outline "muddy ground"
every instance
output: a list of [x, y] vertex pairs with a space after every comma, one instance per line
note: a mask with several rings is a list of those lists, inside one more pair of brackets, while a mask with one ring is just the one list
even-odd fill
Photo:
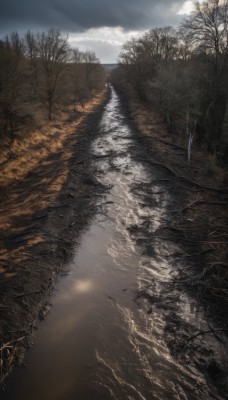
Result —
[[[88, 149], [92, 140], [96, 137], [102, 111], [109, 97], [109, 93], [104, 93], [90, 107], [88, 112], [81, 111], [80, 115], [67, 114], [67, 118], [64, 122], [60, 121], [55, 124], [55, 132], [53, 136], [54, 148], [48, 148], [49, 142], [42, 145], [39, 141], [24, 152], [23, 159], [17, 160], [17, 169], [10, 167], [6, 177], [2, 174], [0, 206], [0, 224], [1, 228], [0, 247], [0, 347], [1, 369], [0, 384], [4, 384], [6, 378], [14, 365], [22, 363], [24, 350], [30, 347], [34, 331], [38, 326], [39, 320], [44, 319], [50, 306], [49, 301], [52, 290], [58, 276], [67, 273], [67, 264], [71, 257], [79, 236], [96, 211], [96, 197], [107, 189], [98, 184], [93, 176]], [[31, 164], [29, 171], [24, 173], [20, 166], [26, 162]], [[33, 168], [33, 161], [35, 157], [40, 157], [39, 161]], [[64, 137], [62, 129], [68, 131]], [[14, 173], [18, 179], [13, 179]]]
[[[154, 187], [162, 187], [158, 193], [169, 193], [172, 199], [166, 221], [164, 221], [162, 227], [152, 234], [146, 220], [144, 225], [132, 227], [132, 234], [144, 248], [145, 254], [150, 254], [153, 258], [153, 244], [160, 238], [169, 242], [179, 244], [181, 251], [174, 252], [170, 257], [170, 261], [175, 267], [173, 273], [173, 281], [164, 290], [163, 295], [157, 299], [154, 295], [154, 281], [138, 295], [138, 300], [146, 302], [146, 312], [152, 313], [154, 307], [158, 307], [166, 316], [167, 322], [165, 332], [166, 342], [170, 349], [172, 355], [182, 362], [187, 363], [193, 361], [196, 367], [205, 374], [209, 384], [214, 386], [221, 397], [227, 399], [228, 387], [227, 339], [228, 331], [228, 230], [228, 199], [227, 168], [217, 166], [215, 171], [211, 171], [208, 162], [208, 155], [205, 149], [196, 142], [193, 146], [193, 153], [190, 165], [187, 159], [187, 137], [180, 138], [170, 135], [162, 117], [157, 108], [139, 102], [130, 91], [113, 82], [115, 88], [120, 96], [125, 113], [132, 128], [141, 153], [135, 154], [135, 159], [145, 163], [150, 168], [160, 169], [161, 179], [150, 183], [149, 187], [142, 184], [136, 184], [134, 190], [141, 195], [145, 206], [152, 205], [153, 199]], [[203, 329], [184, 322], [179, 313], [181, 303], [185, 293], [191, 297], [197, 308], [202, 310], [206, 320], [206, 325]], [[217, 341], [218, 349], [222, 343], [220, 350], [213, 349], [211, 342], [212, 337]]]
[[[152, 169], [155, 167], [161, 171], [159, 182], [153, 182], [148, 186], [138, 183], [132, 189], [141, 195], [142, 202], [145, 206], [153, 206], [152, 190], [157, 184], [164, 193], [169, 192], [172, 198], [166, 222], [160, 229], [152, 234], [147, 221], [142, 225], [132, 226], [130, 232], [145, 253], [153, 257], [153, 244], [158, 237], [180, 244], [181, 251], [170, 255], [172, 264], [177, 266], [171, 285], [167, 286], [159, 299], [153, 296], [153, 283], [138, 294], [136, 301], [145, 308], [146, 313], [152, 313], [154, 307], [159, 308], [166, 316], [165, 338], [172, 354], [183, 362], [193, 358], [198, 368], [206, 374], [209, 383], [214, 385], [222, 397], [226, 399], [228, 365], [226, 359], [226, 354], [216, 353], [207, 348], [211, 341], [206, 338], [212, 336], [220, 343], [226, 341], [228, 309], [227, 300], [227, 212], [225, 208], [227, 201], [228, 191], [225, 186], [225, 177], [221, 172], [216, 180], [205, 172], [203, 156], [195, 153], [191, 167], [187, 163], [185, 146], [172, 141], [160, 116], [135, 101], [130, 102], [121, 94], [123, 109], [134, 133], [136, 144], [133, 149], [133, 157]], [[2, 384], [13, 365], [23, 359], [23, 350], [31, 345], [32, 334], [37, 327], [39, 319], [43, 319], [48, 311], [50, 295], [57, 277], [67, 272], [67, 266], [80, 235], [96, 211], [96, 198], [109, 189], [97, 183], [91, 164], [90, 144], [99, 132], [98, 128], [102, 110], [108, 98], [108, 94], [102, 103], [78, 126], [77, 135], [70, 135], [66, 137], [63, 147], [49, 157], [21, 180], [3, 189], [0, 206], [2, 215], [8, 222], [4, 226], [1, 244], [1, 280], [0, 284], [1, 300], [0, 334], [1, 342], [1, 380]], [[186, 325], [178, 314], [181, 296], [185, 292], [189, 293], [202, 306], [208, 317], [208, 328], [201, 331], [190, 324]], [[58, 196], [52, 194], [53, 185], [59, 187]], [[60, 186], [56, 178], [65, 176]], [[205, 337], [203, 344], [197, 340]], [[66, 152], [72, 155], [65, 159]]]

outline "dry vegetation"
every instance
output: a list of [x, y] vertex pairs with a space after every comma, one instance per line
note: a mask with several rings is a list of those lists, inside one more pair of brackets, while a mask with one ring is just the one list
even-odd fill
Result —
[[0, 307], [1, 311], [0, 324], [0, 352], [1, 366], [0, 383], [2, 384], [16, 361], [20, 361], [23, 349], [30, 345], [30, 335], [36, 327], [37, 318], [43, 318], [46, 308], [50, 291], [58, 273], [62, 272], [61, 267], [66, 261], [70, 255], [78, 233], [85, 223], [87, 218], [93, 211], [89, 204], [94, 193], [83, 182], [83, 176], [80, 171], [84, 161], [84, 148], [90, 139], [88, 135], [91, 129], [87, 121], [93, 111], [102, 106], [107, 94], [103, 91], [85, 104], [84, 107], [77, 105], [77, 119], [72, 105], [64, 112], [59, 113], [58, 117], [53, 121], [46, 123], [40, 131], [34, 130], [20, 139], [17, 137], [12, 143], [10, 151], [13, 155], [7, 163], [9, 148], [5, 148], [1, 155], [0, 182], [1, 186], [0, 217], [1, 238], [0, 245], [0, 288], [1, 298]]
[[0, 291], [1, 295], [0, 308], [0, 384], [2, 384], [15, 363], [22, 355], [22, 349], [29, 345], [31, 333], [36, 326], [36, 320], [43, 317], [49, 294], [54, 280], [64, 262], [70, 256], [73, 243], [72, 237], [77, 237], [78, 230], [82, 228], [92, 211], [82, 206], [90, 204], [91, 192], [80, 180], [80, 166], [83, 162], [84, 152], [83, 143], [89, 142], [87, 121], [89, 116], [104, 103], [106, 96], [104, 89], [105, 73], [94, 53], [90, 52], [83, 53], [70, 49], [66, 38], [58, 31], [50, 30], [46, 32], [36, 34], [29, 32], [23, 37], [14, 33], [0, 41], [0, 209]]
[[[54, 121], [44, 122], [42, 128], [38, 130], [24, 132], [23, 126], [17, 134], [10, 146], [7, 140], [2, 145], [0, 160], [0, 185], [2, 189], [18, 181], [23, 181], [24, 177], [41, 165], [46, 165], [48, 170], [48, 165], [52, 163], [46, 159], [64, 150], [63, 148], [64, 142], [68, 136], [75, 134], [78, 125], [82, 124], [87, 114], [91, 112], [95, 106], [97, 106], [104, 95], [103, 92], [87, 102], [83, 107], [79, 104], [76, 105], [76, 111], [73, 110], [73, 105], [67, 106], [65, 111], [59, 111], [58, 116], [56, 116]], [[68, 160], [71, 155], [66, 152], [59, 161], [63, 162]]]

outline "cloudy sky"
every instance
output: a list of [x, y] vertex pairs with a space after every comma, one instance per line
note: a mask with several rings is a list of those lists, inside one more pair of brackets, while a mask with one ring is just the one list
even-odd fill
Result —
[[172, 25], [177, 25], [183, 17], [192, 10], [192, 1], [180, 0], [0, 0], [0, 35], [1, 37], [8, 33], [16, 30], [22, 33], [29, 29], [37, 31], [49, 28], [58, 28], [64, 33], [68, 33], [70, 42], [73, 47], [77, 47], [82, 50], [94, 50], [102, 63], [116, 63], [122, 44], [131, 37], [140, 35], [145, 31], [157, 26]]

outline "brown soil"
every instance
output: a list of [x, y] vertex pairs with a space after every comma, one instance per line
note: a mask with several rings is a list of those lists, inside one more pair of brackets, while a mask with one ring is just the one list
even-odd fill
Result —
[[94, 214], [95, 203], [94, 199], [102, 189], [92, 177], [87, 151], [91, 141], [97, 133], [97, 129], [102, 108], [107, 100], [108, 94], [103, 92], [87, 104], [82, 110], [79, 106], [76, 115], [70, 107], [66, 112], [60, 113], [57, 119], [43, 127], [41, 131], [30, 132], [26, 134], [22, 132], [18, 133], [10, 149], [6, 146], [2, 151], [0, 159], [0, 226], [1, 230], [0, 245], [0, 360], [1, 364], [0, 377], [0, 384], [4, 383], [5, 379], [15, 364], [22, 361], [24, 349], [30, 346], [33, 331], [37, 328], [38, 319], [43, 319], [48, 310], [49, 296], [58, 275], [66, 273], [66, 265], [71, 256], [79, 233]]

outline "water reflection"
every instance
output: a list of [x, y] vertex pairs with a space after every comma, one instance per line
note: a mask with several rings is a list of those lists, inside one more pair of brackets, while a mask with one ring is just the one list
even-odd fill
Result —
[[137, 185], [142, 183], [150, 187], [151, 176], [141, 163], [136, 163], [132, 157], [132, 133], [122, 114], [116, 93], [112, 91], [112, 98], [106, 108], [101, 123], [101, 136], [93, 143], [92, 150], [95, 155], [109, 155], [108, 159], [97, 159], [93, 166], [102, 184], [113, 186], [105, 199], [106, 205], [106, 218], [100, 221], [95, 219], [88, 231], [83, 235], [73, 263], [71, 273], [60, 283], [54, 299], [51, 314], [38, 333], [35, 347], [28, 356], [29, 370], [18, 374], [18, 378], [2, 400], [110, 400], [194, 400], [198, 398], [202, 400], [216, 399], [207, 386], [205, 380], [192, 365], [181, 365], [171, 355], [164, 340], [165, 315], [164, 311], [155, 306], [151, 313], [146, 314], [135, 300], [140, 289], [147, 288], [150, 295], [159, 297], [163, 285], [170, 280], [172, 268], [166, 256], [175, 250], [169, 242], [154, 241], [150, 256], [137, 244], [137, 240], [144, 239], [143, 224], [146, 223], [152, 235], [161, 224], [165, 216], [168, 197], [157, 187], [155, 193], [151, 190], [152, 204], [147, 202], [143, 188]]
[[60, 293], [58, 297], [58, 301], [61, 302], [65, 301], [66, 302], [73, 301], [80, 295], [85, 294], [89, 291], [93, 290], [94, 288], [94, 284], [91, 280], [87, 279], [81, 279], [77, 280], [78, 279], [74, 280], [71, 286], [67, 291], [67, 292]]
[[76, 282], [75, 281], [74, 289], [76, 292], [77, 293], [81, 293], [79, 294], [85, 293], [91, 290], [93, 286], [91, 281], [89, 280], [80, 280]]

